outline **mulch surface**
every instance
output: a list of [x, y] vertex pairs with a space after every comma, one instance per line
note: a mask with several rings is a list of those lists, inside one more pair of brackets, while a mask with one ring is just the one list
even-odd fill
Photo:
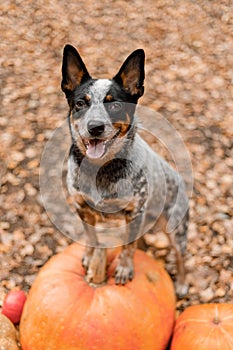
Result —
[[[177, 311], [182, 310], [190, 305], [208, 302], [232, 302], [233, 288], [233, 189], [232, 185], [233, 95], [233, 16], [231, 1], [187, 0], [155, 0], [129, 2], [108, 0], [94, 2], [89, 0], [72, 1], [55, 0], [23, 1], [3, 0], [0, 5], [1, 56], [0, 61], [1, 88], [0, 135], [0, 176], [1, 180], [0, 197], [0, 306], [8, 290], [18, 287], [28, 291], [41, 266], [54, 254], [63, 250], [72, 240], [57, 229], [51, 222], [41, 201], [39, 180], [40, 160], [46, 144], [55, 129], [65, 121], [67, 113], [67, 104], [60, 88], [62, 51], [65, 44], [70, 43], [77, 47], [94, 78], [111, 77], [116, 73], [123, 61], [134, 49], [144, 48], [146, 55], [146, 72], [145, 93], [139, 104], [159, 113], [170, 122], [182, 138], [191, 157], [194, 184], [190, 200], [191, 214], [187, 252], [185, 260], [190, 288], [189, 293], [184, 299], [177, 301]], [[148, 253], [164, 261], [170, 275], [175, 276], [174, 252], [168, 250], [166, 240], [161, 233], [155, 238], [147, 237]], [[157, 146], [157, 151], [166, 157], [166, 150]]]

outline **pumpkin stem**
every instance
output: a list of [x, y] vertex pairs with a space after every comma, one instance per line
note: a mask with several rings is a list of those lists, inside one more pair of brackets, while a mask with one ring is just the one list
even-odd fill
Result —
[[218, 316], [215, 316], [213, 319], [213, 323], [217, 325], [221, 323], [221, 321]]
[[217, 305], [215, 307], [215, 314], [213, 319], [213, 323], [217, 325], [220, 323], [221, 323], [219, 312]]

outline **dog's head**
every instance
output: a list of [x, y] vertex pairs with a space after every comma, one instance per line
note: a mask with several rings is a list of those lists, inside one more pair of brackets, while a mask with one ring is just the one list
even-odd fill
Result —
[[132, 129], [134, 125], [134, 114], [137, 101], [143, 95], [144, 89], [143, 85], [144, 79], [144, 63], [145, 57], [143, 49], [135, 50], [125, 61], [116, 75], [111, 79], [95, 79], [91, 78], [85, 65], [76, 49], [70, 45], [66, 45], [64, 49], [62, 71], [62, 81], [61, 85], [62, 89], [66, 95], [70, 109], [69, 117], [72, 139], [83, 155], [94, 161], [111, 157], [115, 155], [120, 150], [132, 133]]

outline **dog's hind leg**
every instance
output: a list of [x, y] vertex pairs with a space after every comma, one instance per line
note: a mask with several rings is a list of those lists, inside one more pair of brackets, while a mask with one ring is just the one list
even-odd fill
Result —
[[188, 223], [189, 215], [188, 210], [182, 220], [174, 230], [170, 231], [168, 229], [168, 221], [162, 214], [156, 225], [157, 226], [161, 227], [168, 237], [169, 241], [175, 252], [176, 260], [177, 271], [176, 284], [176, 293], [179, 298], [183, 297], [187, 294], [188, 290], [188, 286], [186, 282], [186, 276], [184, 264], [184, 255], [186, 247], [186, 243], [187, 239], [186, 239]]
[[186, 274], [184, 264], [184, 256], [180, 249], [180, 247], [177, 243], [176, 238], [176, 233], [178, 232], [178, 228], [177, 231], [167, 234], [170, 242], [172, 246], [174, 249], [176, 257], [177, 274], [176, 281], [176, 293], [179, 298], [181, 298], [185, 296], [188, 292], [188, 285], [186, 282]]

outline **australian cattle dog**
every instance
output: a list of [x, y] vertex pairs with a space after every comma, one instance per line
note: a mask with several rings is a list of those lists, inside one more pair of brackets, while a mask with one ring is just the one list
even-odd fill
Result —
[[[125, 221], [125, 237], [119, 257], [115, 272], [115, 278], [116, 284], [124, 284], [134, 278], [134, 255], [137, 239], [154, 226], [160, 226], [168, 236], [171, 244], [175, 250], [177, 266], [176, 291], [181, 296], [187, 293], [183, 256], [186, 246], [186, 237], [188, 222], [188, 202], [183, 181], [179, 174], [164, 160], [158, 156], [140, 136], [137, 129], [137, 119], [135, 113], [137, 101], [144, 94], [144, 67], [145, 55], [142, 49], [135, 50], [124, 62], [117, 74], [111, 79], [93, 79], [90, 75], [77, 50], [72, 45], [66, 45], [64, 49], [62, 71], [62, 89], [66, 96], [69, 107], [69, 114], [68, 118], [72, 141], [69, 157], [67, 181], [69, 193], [75, 200], [77, 211], [83, 223], [87, 241], [87, 245], [83, 260], [83, 265], [86, 270], [86, 277], [89, 282], [93, 280], [98, 282], [98, 277], [106, 267], [106, 249], [99, 245], [98, 237], [95, 226], [98, 220], [109, 221], [117, 217]], [[121, 183], [123, 188], [118, 188]]]

